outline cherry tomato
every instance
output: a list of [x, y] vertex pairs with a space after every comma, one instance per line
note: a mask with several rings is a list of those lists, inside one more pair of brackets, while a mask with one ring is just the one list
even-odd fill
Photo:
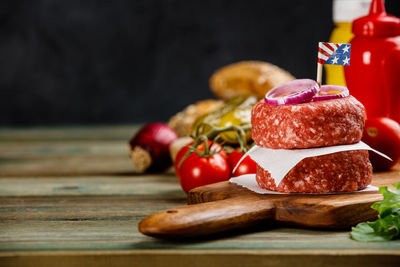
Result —
[[374, 171], [383, 171], [388, 170], [398, 162], [400, 158], [400, 125], [395, 121], [391, 119], [384, 117], [379, 117], [375, 118], [367, 119], [365, 126], [362, 140], [367, 144], [373, 148], [385, 154], [390, 157], [394, 161], [390, 161], [382, 157], [371, 151], [370, 152], [370, 159], [373, 166]]
[[[230, 170], [226, 153], [220, 145], [215, 143], [211, 146], [210, 151], [220, 151], [208, 157], [202, 157], [196, 151], [189, 155], [182, 163], [179, 168], [179, 164], [188, 150], [190, 145], [183, 147], [178, 153], [174, 164], [175, 170], [183, 190], [187, 192], [194, 188], [204, 185], [228, 180], [230, 177]], [[196, 148], [199, 150], [204, 152], [204, 143], [203, 143]], [[212, 144], [209, 140], [208, 145]]]
[[[232, 172], [232, 176], [233, 177], [234, 177], [246, 174], [251, 174], [256, 173], [256, 164], [248, 155], [240, 164], [233, 174]], [[234, 150], [228, 156], [228, 160], [231, 170], [232, 171], [235, 167], [244, 154]]]

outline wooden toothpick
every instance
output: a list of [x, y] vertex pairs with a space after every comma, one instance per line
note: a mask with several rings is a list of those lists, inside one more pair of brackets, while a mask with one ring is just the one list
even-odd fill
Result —
[[322, 75], [323, 67], [322, 69], [323, 64], [319, 63], [317, 63], [317, 82], [321, 87], [322, 83]]

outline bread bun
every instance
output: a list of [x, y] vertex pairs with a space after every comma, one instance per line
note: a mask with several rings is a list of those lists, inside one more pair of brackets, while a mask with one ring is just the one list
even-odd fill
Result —
[[220, 100], [209, 99], [203, 100], [196, 103], [188, 106], [182, 111], [176, 114], [169, 119], [168, 126], [170, 127], [177, 133], [179, 137], [190, 135], [192, 132], [195, 121], [201, 116], [222, 107], [224, 101]]
[[296, 79], [290, 73], [270, 63], [258, 61], [244, 61], [228, 65], [216, 71], [211, 77], [209, 82], [212, 90], [217, 97], [223, 99], [230, 99], [238, 95], [244, 94], [249, 95], [253, 95], [259, 98], [263, 98], [268, 91], [274, 87], [285, 82]]

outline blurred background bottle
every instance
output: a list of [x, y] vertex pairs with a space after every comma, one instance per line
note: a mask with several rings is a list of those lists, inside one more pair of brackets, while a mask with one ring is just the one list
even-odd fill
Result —
[[[331, 34], [329, 42], [336, 43], [349, 43], [353, 37], [352, 30], [352, 21], [357, 18], [363, 16], [367, 15], [370, 7], [371, 0], [333, 0], [333, 14], [334, 28]], [[339, 65], [324, 65], [326, 72], [326, 84], [330, 84], [341, 85], [346, 86], [346, 83], [344, 73], [343, 66]]]
[[370, 11], [368, 15], [357, 19], [353, 23], [353, 32], [355, 36], [351, 41], [351, 59], [350, 66], [345, 67], [345, 76], [350, 93], [360, 101], [365, 106], [368, 118], [379, 117], [389, 117], [400, 122], [400, 18], [387, 14], [382, 0], [373, 0]]

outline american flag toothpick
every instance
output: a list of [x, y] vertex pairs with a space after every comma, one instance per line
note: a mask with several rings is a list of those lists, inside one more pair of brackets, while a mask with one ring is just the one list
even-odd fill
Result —
[[317, 81], [321, 86], [322, 78], [322, 64], [342, 65], [346, 65], [346, 66], [350, 65], [350, 56], [351, 46], [350, 44], [334, 43], [323, 42], [319, 42], [318, 57], [317, 80]]

